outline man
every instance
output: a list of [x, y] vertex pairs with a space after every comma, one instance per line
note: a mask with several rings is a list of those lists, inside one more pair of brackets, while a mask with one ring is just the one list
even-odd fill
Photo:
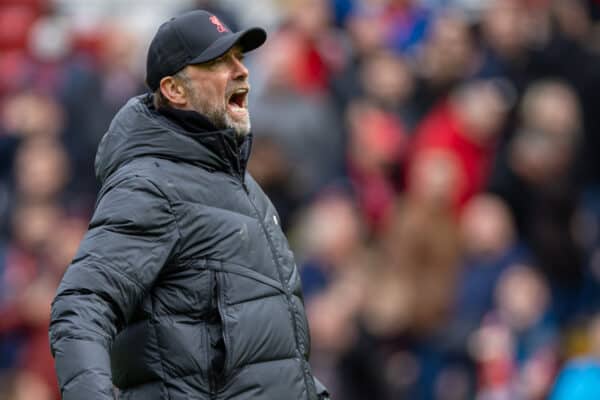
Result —
[[90, 228], [63, 279], [52, 306], [50, 338], [63, 400], [112, 399], [114, 384], [121, 399], [201, 399], [308, 400], [328, 398], [325, 389], [313, 377], [308, 363], [309, 333], [303, 306], [299, 276], [275, 209], [246, 170], [251, 143], [250, 122], [247, 108], [248, 72], [242, 61], [244, 53], [261, 46], [267, 33], [258, 27], [234, 33], [215, 16], [199, 9], [169, 20], [160, 27], [149, 48], [147, 62], [147, 83], [154, 93], [133, 98], [119, 111], [100, 144], [96, 159], [96, 173], [102, 184]]

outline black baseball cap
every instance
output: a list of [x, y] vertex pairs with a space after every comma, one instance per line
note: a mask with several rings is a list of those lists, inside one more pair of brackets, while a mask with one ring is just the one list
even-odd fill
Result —
[[216, 15], [203, 10], [194, 10], [172, 18], [161, 25], [151, 42], [147, 55], [146, 74], [146, 83], [152, 91], [157, 90], [162, 78], [176, 73], [187, 65], [203, 63], [219, 57], [224, 54], [236, 44], [240, 44], [244, 52], [248, 52], [262, 45], [266, 40], [267, 35], [264, 29], [256, 27], [233, 33]]

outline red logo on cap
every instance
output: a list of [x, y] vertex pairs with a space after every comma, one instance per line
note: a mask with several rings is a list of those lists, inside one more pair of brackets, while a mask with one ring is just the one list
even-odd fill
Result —
[[220, 20], [214, 15], [210, 17], [210, 22], [213, 24], [217, 27], [217, 31], [221, 33], [229, 31], [228, 30], [220, 21]]

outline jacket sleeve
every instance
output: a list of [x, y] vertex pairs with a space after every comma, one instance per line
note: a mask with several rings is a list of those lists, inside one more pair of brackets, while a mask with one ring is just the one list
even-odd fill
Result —
[[63, 277], [52, 305], [50, 329], [50, 343], [63, 400], [107, 400], [113, 398], [109, 353], [110, 346], [115, 336], [129, 320], [137, 306], [148, 292], [158, 274], [174, 252], [179, 236], [175, 220], [168, 201], [152, 182], [140, 177], [131, 177], [105, 192], [98, 203], [89, 228], [72, 263]]

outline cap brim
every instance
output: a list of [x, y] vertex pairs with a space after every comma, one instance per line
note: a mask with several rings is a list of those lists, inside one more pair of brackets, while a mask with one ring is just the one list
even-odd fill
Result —
[[244, 53], [251, 51], [261, 46], [266, 41], [267, 35], [266, 31], [263, 28], [255, 27], [237, 33], [221, 37], [199, 55], [191, 60], [188, 64], [197, 64], [204, 63], [219, 57], [224, 54], [237, 44], [241, 46]]

